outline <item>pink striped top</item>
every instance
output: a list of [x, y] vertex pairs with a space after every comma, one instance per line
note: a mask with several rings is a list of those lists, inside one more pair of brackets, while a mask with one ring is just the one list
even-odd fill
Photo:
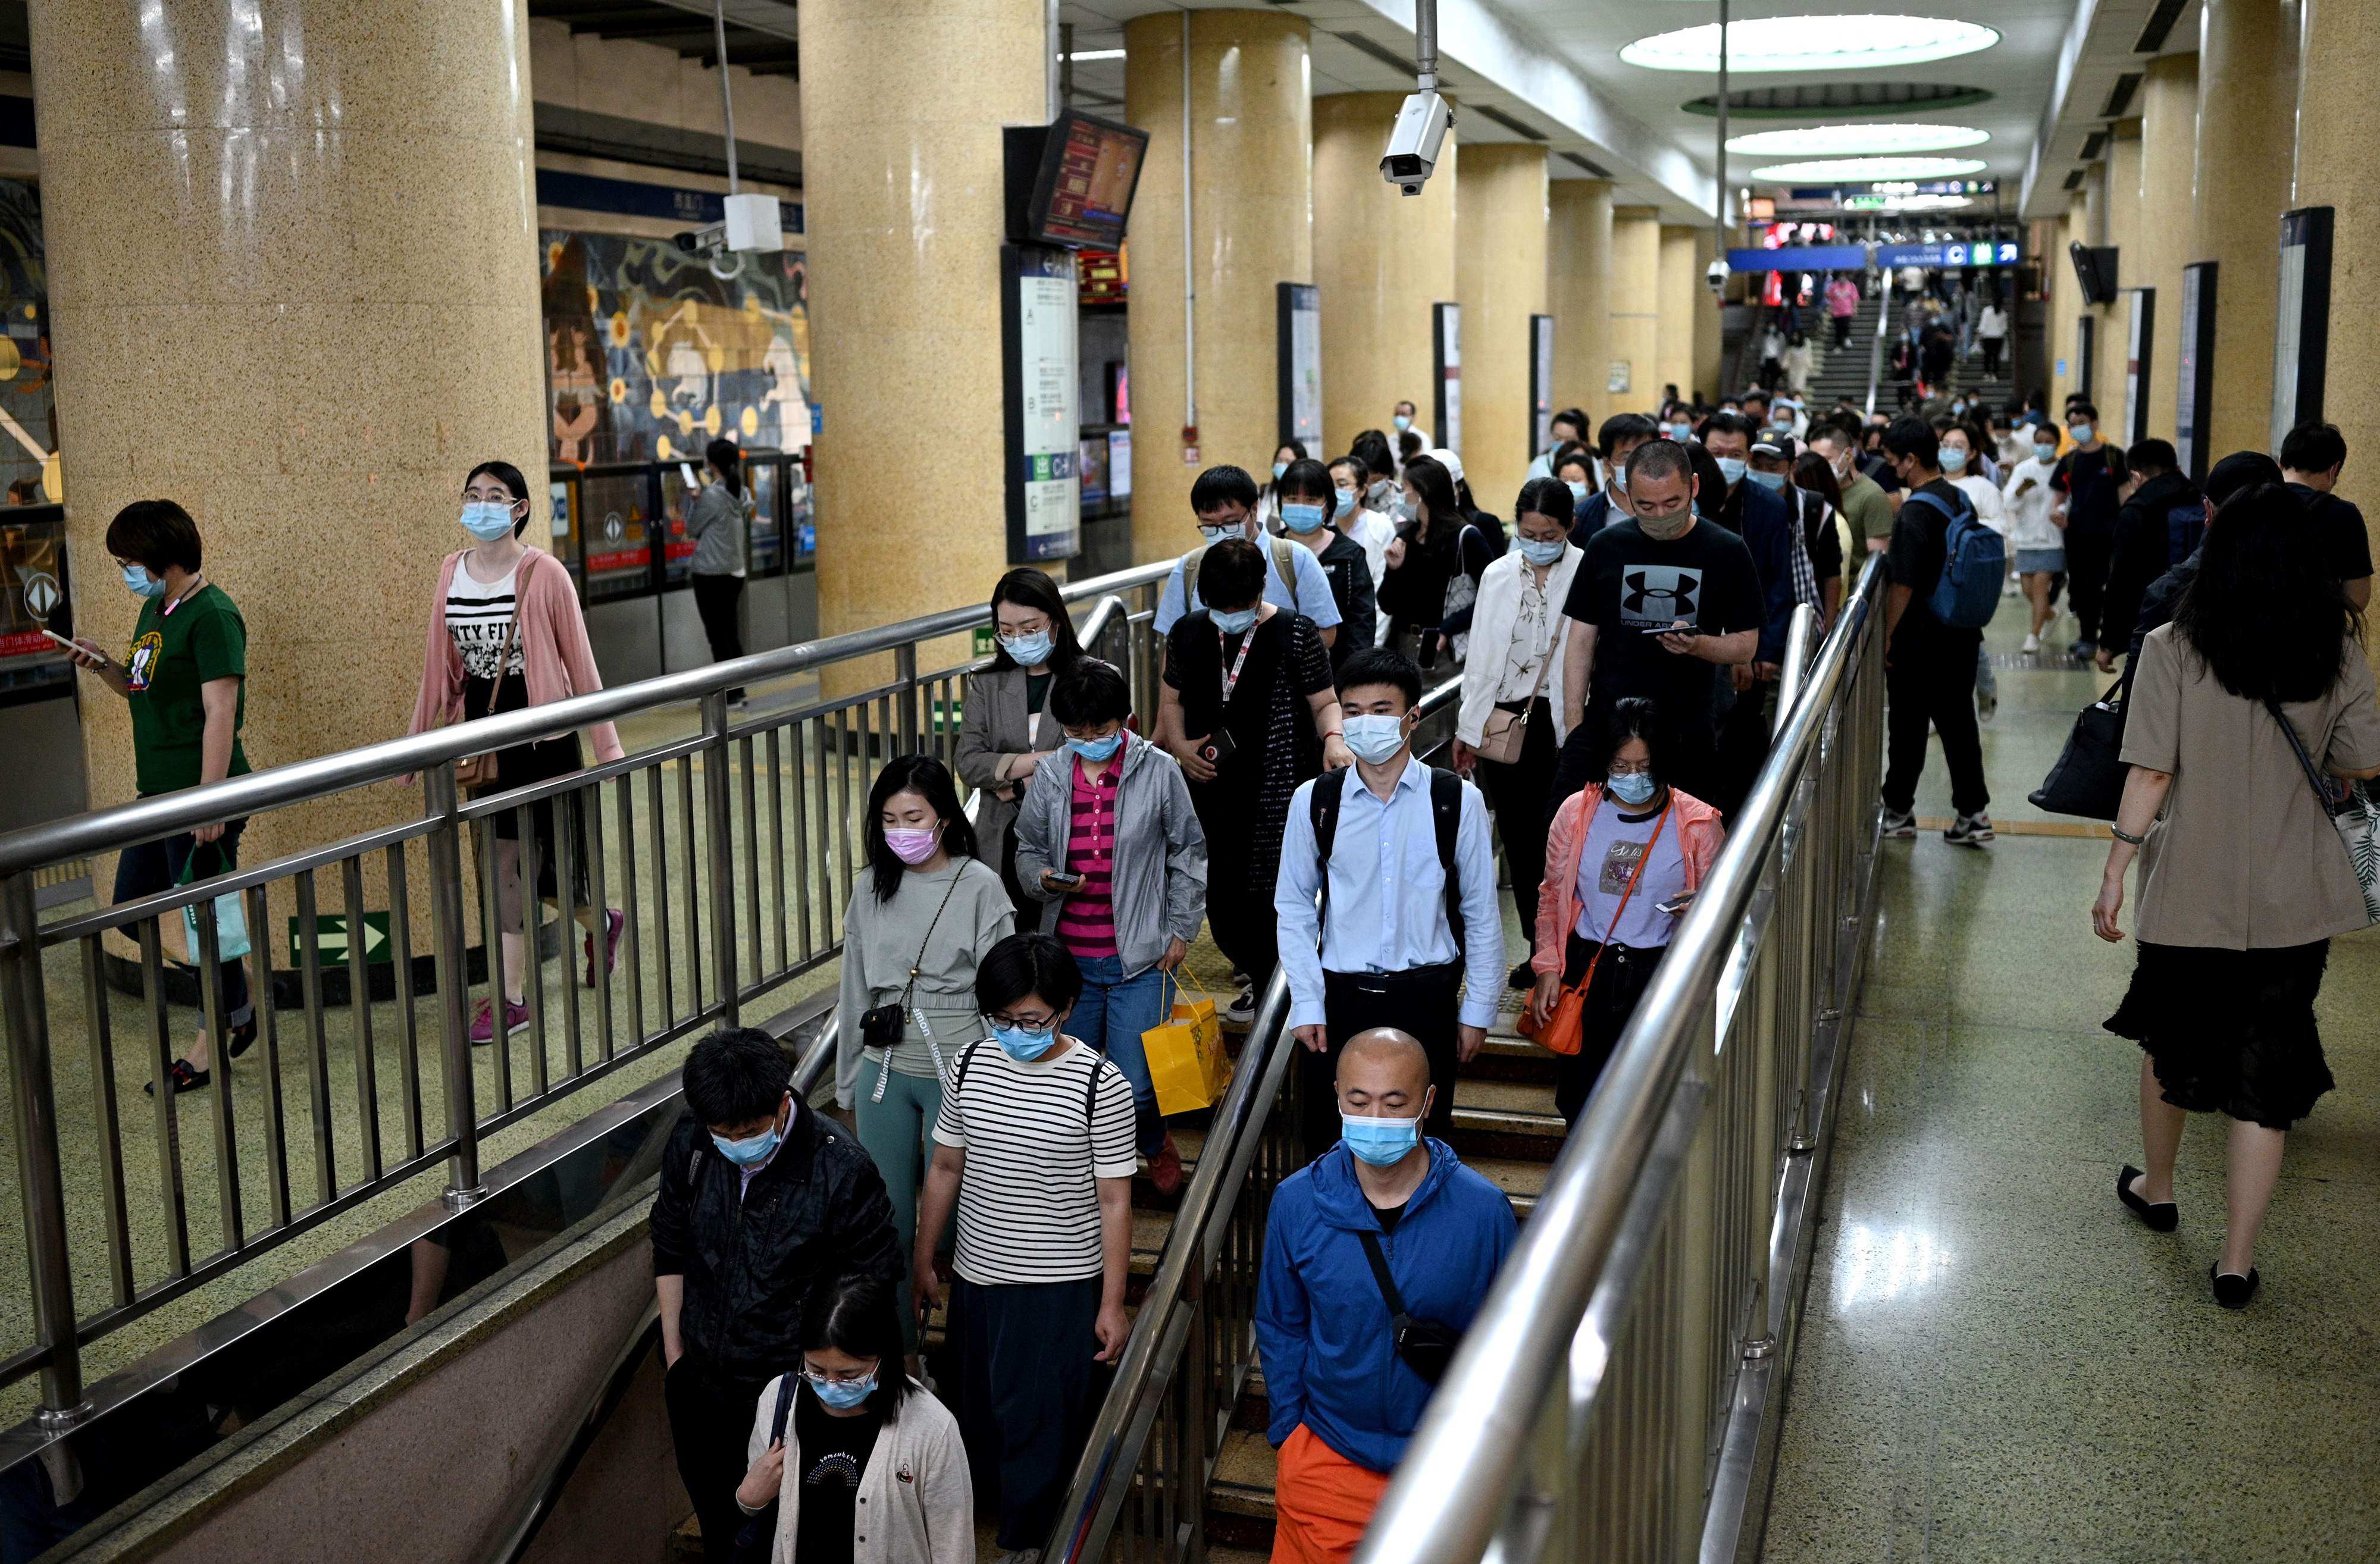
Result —
[[1117, 792], [1122, 770], [1121, 756], [1095, 781], [1087, 778], [1078, 757], [1073, 769], [1070, 826], [1064, 867], [1084, 876], [1081, 884], [1065, 897], [1056, 927], [1059, 938], [1079, 960], [1118, 955], [1112, 898], [1112, 880]]

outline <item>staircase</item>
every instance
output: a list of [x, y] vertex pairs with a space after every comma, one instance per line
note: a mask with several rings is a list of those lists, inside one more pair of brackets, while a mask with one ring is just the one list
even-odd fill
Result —
[[1864, 310], [1855, 320], [1852, 340], [1840, 349], [1832, 346], [1832, 324], [1820, 314], [1821, 333], [1811, 337], [1816, 361], [1809, 381], [1807, 400], [1810, 415], [1815, 418], [1834, 408], [1839, 397], [1848, 397], [1855, 407], [1863, 405], [1866, 394], [1873, 333], [1872, 311]]

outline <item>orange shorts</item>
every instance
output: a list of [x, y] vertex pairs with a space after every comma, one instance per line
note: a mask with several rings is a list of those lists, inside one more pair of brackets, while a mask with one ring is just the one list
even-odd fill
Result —
[[1277, 1526], [1270, 1564], [1344, 1564], [1352, 1558], [1391, 1478], [1343, 1459], [1301, 1423], [1278, 1451], [1276, 1482]]

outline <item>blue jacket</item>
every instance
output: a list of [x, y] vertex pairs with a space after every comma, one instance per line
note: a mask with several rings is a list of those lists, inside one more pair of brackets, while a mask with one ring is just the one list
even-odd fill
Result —
[[[1395, 1354], [1390, 1316], [1356, 1234], [1379, 1225], [1356, 1180], [1353, 1155], [1342, 1145], [1281, 1182], [1271, 1202], [1255, 1324], [1269, 1401], [1269, 1440], [1278, 1448], [1302, 1422], [1334, 1452], [1375, 1473], [1395, 1471], [1433, 1389]], [[1468, 1328], [1517, 1236], [1517, 1223], [1508, 1197], [1484, 1176], [1465, 1167], [1446, 1144], [1429, 1139], [1430, 1168], [1393, 1233], [1379, 1239], [1395, 1283], [1411, 1316]]]
[[1745, 479], [1714, 515], [1720, 525], [1741, 535], [1752, 555], [1765, 600], [1766, 613], [1754, 661], [1782, 664], [1795, 601], [1788, 551], [1799, 544], [1792, 511], [1782, 496]]

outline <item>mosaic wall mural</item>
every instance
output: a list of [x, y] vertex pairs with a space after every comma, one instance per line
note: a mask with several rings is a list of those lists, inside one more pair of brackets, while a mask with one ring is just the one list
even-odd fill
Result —
[[0, 316], [5, 316], [5, 334], [0, 334], [0, 484], [5, 484], [7, 503], [24, 504], [62, 498], [55, 419], [41, 208], [38, 188], [26, 180], [0, 179]]
[[561, 466], [698, 456], [708, 440], [722, 433], [747, 448], [806, 449], [811, 426], [805, 260], [799, 252], [727, 257], [737, 264], [724, 277], [704, 258], [686, 255], [666, 241], [549, 230], [541, 236], [552, 461]]

